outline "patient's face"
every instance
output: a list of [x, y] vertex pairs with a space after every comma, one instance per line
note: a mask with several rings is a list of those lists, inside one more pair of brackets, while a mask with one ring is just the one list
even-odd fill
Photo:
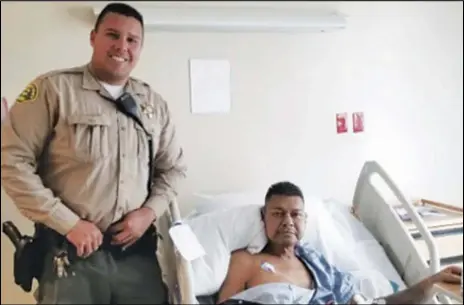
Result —
[[291, 246], [296, 244], [301, 238], [305, 229], [306, 217], [304, 210], [304, 202], [299, 196], [290, 196], [274, 195], [269, 200], [264, 211], [264, 221], [266, 230], [266, 234], [270, 242], [284, 246]]

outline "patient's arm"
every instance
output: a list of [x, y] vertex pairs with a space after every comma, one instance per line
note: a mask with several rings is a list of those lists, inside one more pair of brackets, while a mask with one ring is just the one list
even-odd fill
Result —
[[386, 304], [420, 304], [427, 300], [429, 288], [427, 283], [423, 281], [404, 290], [386, 297], [385, 298]]
[[[462, 271], [461, 267], [451, 266], [446, 268], [440, 272], [425, 279], [417, 284], [412, 286], [409, 288], [394, 294], [384, 297], [386, 304], [420, 304], [429, 299], [432, 295], [434, 285], [442, 282], [447, 283], [460, 284], [460, 276]], [[356, 304], [353, 300], [351, 304]]]
[[358, 300], [354, 296], [348, 304], [420, 304], [426, 300], [426, 289], [422, 281], [421, 282], [407, 289], [391, 295], [380, 298], [385, 301], [384, 303], [374, 300], [367, 300], [363, 297]]
[[419, 304], [424, 301], [427, 301], [432, 295], [434, 285], [440, 283], [445, 283], [460, 284], [461, 278], [462, 268], [457, 266], [451, 266], [444, 269], [440, 272], [436, 274], [429, 277], [415, 285], [410, 287], [410, 288], [395, 294], [385, 297], [387, 304]]
[[217, 302], [218, 304], [223, 302], [227, 300], [234, 295], [243, 291], [246, 289], [246, 284], [250, 277], [253, 268], [253, 262], [252, 258], [250, 254], [244, 250], [240, 250], [233, 253], [231, 257], [226, 278], [220, 290], [219, 295]]

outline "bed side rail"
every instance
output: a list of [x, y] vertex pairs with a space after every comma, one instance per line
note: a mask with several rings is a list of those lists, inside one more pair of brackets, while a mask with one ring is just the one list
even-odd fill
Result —
[[[193, 280], [193, 273], [191, 265], [188, 261], [184, 259], [176, 249], [174, 249], [175, 255], [176, 265], [176, 271], [177, 285], [176, 290], [178, 290], [177, 301], [180, 304], [199, 304], [195, 297], [194, 291]], [[177, 201], [173, 200], [169, 205], [169, 207], [171, 218], [171, 226], [182, 224], [182, 220], [180, 212]]]
[[414, 208], [413, 204], [408, 201], [396, 185], [391, 179], [383, 168], [375, 161], [366, 161], [362, 169], [356, 187], [353, 202], [353, 211], [356, 215], [356, 204], [360, 201], [364, 187], [368, 182], [371, 176], [376, 173], [382, 178], [407, 212], [411, 218], [411, 220], [417, 228], [426, 243], [430, 256], [430, 262], [429, 271], [431, 275], [440, 271], [440, 256], [432, 235], [428, 229], [425, 223]]

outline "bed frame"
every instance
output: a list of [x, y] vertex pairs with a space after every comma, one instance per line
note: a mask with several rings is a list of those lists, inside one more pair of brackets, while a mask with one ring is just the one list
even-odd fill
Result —
[[[432, 236], [427, 227], [410, 202], [406, 199], [402, 193], [383, 169], [375, 161], [369, 161], [364, 164], [358, 179], [353, 200], [352, 212], [374, 236], [384, 249], [387, 255], [406, 285], [412, 285], [427, 276], [439, 270], [439, 253]], [[408, 228], [394, 209], [400, 205], [407, 211], [420, 234], [424, 237], [431, 258], [430, 267], [426, 264], [419, 251], [415, 246], [413, 238], [408, 232]], [[393, 193], [394, 197], [387, 201], [380, 193], [379, 188], [372, 179], [374, 175], [378, 175]]]
[[[422, 200], [414, 204], [407, 200], [385, 171], [374, 161], [368, 161], [364, 165], [359, 176], [354, 195], [352, 207], [352, 214], [359, 219], [383, 247], [388, 257], [407, 286], [413, 285], [425, 277], [437, 272], [441, 269], [440, 262], [440, 256], [436, 242], [430, 229], [417, 212], [414, 205], [425, 204], [434, 204], [439, 208], [443, 208], [457, 215], [460, 222], [461, 234], [462, 232], [462, 209], [455, 208], [438, 203]], [[170, 293], [171, 302], [175, 304], [199, 304], [193, 292], [192, 271], [190, 264], [182, 258], [175, 248], [167, 232], [171, 226], [182, 223], [177, 201], [170, 204], [169, 209], [158, 221], [158, 229], [162, 237], [163, 247], [158, 247], [158, 258], [163, 270], [176, 270], [176, 272], [164, 272], [163, 277]], [[376, 174], [385, 182], [387, 187], [393, 194], [393, 200], [386, 200], [372, 181]], [[408, 223], [401, 219], [397, 212], [396, 207], [402, 207], [407, 211], [411, 219]], [[414, 234], [418, 235], [425, 243], [421, 250], [414, 238]], [[462, 263], [462, 237], [461, 239], [461, 259]], [[448, 224], [442, 224], [438, 227], [446, 226]], [[450, 303], [448, 298], [444, 303]]]
[[169, 235], [169, 228], [182, 223], [182, 220], [177, 201], [173, 201], [169, 204], [169, 208], [156, 222], [159, 237], [157, 251], [157, 256], [162, 272], [163, 279], [169, 291], [170, 304], [198, 304], [193, 288], [194, 286], [191, 264], [182, 257], [174, 245]]
[[[374, 236], [384, 249], [388, 257], [407, 286], [413, 285], [428, 276], [438, 272], [446, 265], [453, 264], [462, 264], [463, 252], [463, 209], [442, 203], [424, 199], [420, 199], [414, 202], [407, 200], [399, 189], [385, 171], [376, 161], [368, 161], [364, 165], [359, 176], [354, 195], [352, 209], [352, 214], [357, 217]], [[437, 287], [436, 292], [440, 294], [435, 302], [448, 304], [457, 303], [462, 304], [462, 292], [459, 287], [451, 285], [444, 295], [442, 287]], [[376, 174], [393, 194], [393, 199], [387, 200], [382, 195], [373, 178]], [[417, 211], [419, 207], [429, 207], [442, 215], [438, 216], [421, 217]], [[401, 218], [398, 212], [398, 207], [407, 211], [408, 219]]]

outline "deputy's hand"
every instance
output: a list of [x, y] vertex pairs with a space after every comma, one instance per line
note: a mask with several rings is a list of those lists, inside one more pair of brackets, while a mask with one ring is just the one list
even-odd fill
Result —
[[112, 244], [116, 245], [120, 245], [126, 248], [130, 246], [136, 242], [140, 237], [142, 237], [149, 227], [156, 219], [155, 212], [151, 209], [146, 207], [142, 207], [131, 212], [126, 215], [122, 220], [111, 226], [109, 230], [113, 235]]
[[96, 225], [90, 222], [84, 220], [80, 220], [71, 230], [66, 236], [69, 242], [71, 242], [76, 248], [78, 257], [87, 257], [99, 248], [102, 243], [103, 239], [103, 234]]

